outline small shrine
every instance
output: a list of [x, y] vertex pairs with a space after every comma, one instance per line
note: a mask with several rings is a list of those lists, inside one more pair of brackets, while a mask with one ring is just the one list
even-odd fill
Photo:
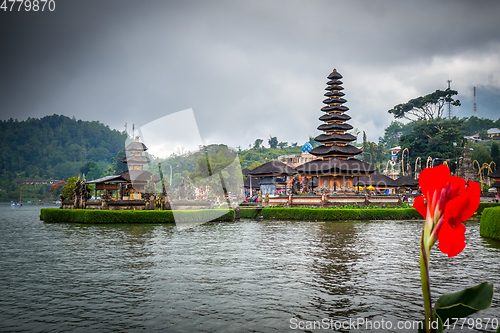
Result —
[[493, 172], [488, 174], [489, 179], [490, 177], [491, 183], [491, 187], [496, 189], [497, 191], [498, 192], [500, 188], [500, 169], [495, 170], [497, 171], [493, 171]]
[[298, 173], [294, 168], [293, 168], [281, 162], [277, 161], [272, 161], [261, 165], [250, 171], [249, 172], [249, 178], [253, 178], [256, 177], [260, 178], [260, 189], [263, 195], [269, 194], [270, 195], [275, 195], [280, 188], [284, 191], [286, 190], [286, 185], [289, 180], [288, 178]]
[[354, 158], [363, 151], [349, 144], [349, 143], [356, 140], [356, 137], [346, 132], [354, 128], [346, 122], [352, 118], [345, 113], [350, 109], [342, 104], [347, 102], [343, 97], [342, 76], [335, 68], [331, 74], [326, 77], [329, 79], [324, 96], [328, 97], [322, 102], [327, 105], [320, 110], [325, 113], [318, 119], [323, 122], [317, 129], [325, 132], [314, 139], [322, 144], [308, 152], [319, 158], [296, 167], [299, 174], [306, 176], [315, 176], [319, 177], [319, 187], [326, 193], [336, 193], [337, 191], [350, 192], [355, 192], [354, 181], [355, 177], [371, 175], [376, 170], [375, 166]]

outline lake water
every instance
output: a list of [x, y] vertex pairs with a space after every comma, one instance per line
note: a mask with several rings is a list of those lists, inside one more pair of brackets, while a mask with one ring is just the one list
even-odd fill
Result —
[[[351, 320], [389, 321], [393, 327], [382, 331], [399, 332], [396, 326], [399, 321], [415, 321], [424, 319], [420, 285], [418, 245], [422, 226], [422, 221], [391, 221], [328, 223], [310, 222], [244, 221], [235, 223], [213, 223], [179, 231], [173, 225], [98, 225], [50, 224], [39, 221], [39, 205], [12, 208], [6, 204], [0, 204], [0, 331], [29, 332], [134, 332], [153, 331], [176, 332], [268, 332], [305, 331], [306, 321], [332, 320], [330, 324]], [[435, 247], [432, 254], [431, 283], [434, 302], [439, 294], [457, 291], [486, 280], [495, 283], [495, 293], [492, 307], [473, 316], [473, 318], [500, 318], [500, 242], [484, 239], [479, 236], [479, 220], [467, 222], [467, 247], [459, 256], [449, 259]], [[359, 332], [376, 331], [361, 325]], [[480, 332], [495, 332], [491, 327], [483, 328]], [[335, 331], [357, 331], [350, 328]]]

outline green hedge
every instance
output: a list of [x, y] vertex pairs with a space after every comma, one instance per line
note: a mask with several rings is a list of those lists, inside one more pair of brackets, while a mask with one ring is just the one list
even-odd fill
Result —
[[240, 208], [240, 218], [248, 218], [252, 219], [253, 218], [257, 218], [261, 209], [259, 208]]
[[[290, 208], [277, 207], [273, 208], [262, 208], [260, 215], [264, 218], [268, 219], [273, 218], [281, 220], [295, 220], [312, 221], [316, 220], [325, 221], [348, 220], [376, 220], [399, 219], [423, 219], [421, 215], [413, 208], [400, 208], [396, 209], [392, 208], [366, 209], [338, 209], [306, 208]], [[240, 214], [241, 218], [256, 218], [258, 214], [258, 209], [241, 209]]]
[[480, 235], [484, 237], [500, 240], [500, 207], [496, 207], [494, 208], [486, 208], [483, 213], [481, 217], [480, 224]]
[[233, 209], [219, 217], [220, 211], [216, 210], [189, 210], [175, 211], [175, 218], [172, 211], [156, 211], [122, 210], [100, 210], [70, 209], [42, 208], [40, 215], [40, 219], [46, 222], [64, 223], [68, 222], [94, 224], [123, 223], [164, 223], [187, 222], [227, 221], [234, 221], [236, 216]]
[[498, 203], [487, 203], [484, 202], [480, 203], [478, 208], [476, 212], [476, 213], [480, 215], [482, 214], [484, 209], [487, 208], [495, 207], [500, 206], [500, 204]]

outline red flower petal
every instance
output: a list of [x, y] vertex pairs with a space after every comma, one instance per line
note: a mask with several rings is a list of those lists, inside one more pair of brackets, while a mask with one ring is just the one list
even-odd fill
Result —
[[464, 225], [460, 223], [455, 226], [451, 226], [446, 220], [441, 227], [438, 235], [439, 245], [439, 249], [449, 257], [453, 257], [457, 255], [462, 252], [465, 247], [465, 231], [466, 229]]
[[419, 196], [415, 198], [413, 206], [425, 219], [427, 215], [427, 206], [425, 203], [424, 198], [423, 196]]
[[450, 176], [449, 179], [450, 185], [452, 189], [449, 199], [453, 199], [455, 197], [460, 193], [462, 193], [465, 189], [465, 187], [466, 181], [460, 177]]
[[432, 200], [432, 196], [436, 189], [439, 194], [441, 190], [450, 180], [450, 172], [449, 168], [445, 165], [440, 165], [433, 168], [427, 168], [422, 171], [419, 180], [419, 184], [422, 192], [427, 200]]
[[444, 218], [448, 221], [451, 226], [456, 226], [460, 224], [468, 219], [472, 216], [479, 206], [480, 198], [480, 192], [481, 192], [479, 184], [474, 182], [469, 182], [469, 186], [457, 196], [448, 202], [445, 207]]

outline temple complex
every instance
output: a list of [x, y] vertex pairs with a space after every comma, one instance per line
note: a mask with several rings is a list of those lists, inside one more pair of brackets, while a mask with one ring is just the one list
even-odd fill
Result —
[[319, 187], [326, 193], [336, 193], [337, 191], [350, 192], [355, 192], [354, 181], [355, 177], [371, 175], [376, 170], [375, 166], [354, 158], [354, 156], [359, 154], [363, 151], [349, 144], [357, 138], [346, 132], [354, 127], [346, 122], [352, 118], [344, 113], [350, 109], [342, 104], [348, 102], [343, 98], [342, 75], [334, 69], [332, 73], [328, 76], [327, 91], [324, 95], [328, 98], [322, 102], [327, 105], [320, 110], [326, 113], [318, 119], [324, 122], [317, 129], [325, 132], [314, 139], [322, 144], [309, 152], [319, 158], [299, 166], [295, 169], [303, 176], [319, 176]]

